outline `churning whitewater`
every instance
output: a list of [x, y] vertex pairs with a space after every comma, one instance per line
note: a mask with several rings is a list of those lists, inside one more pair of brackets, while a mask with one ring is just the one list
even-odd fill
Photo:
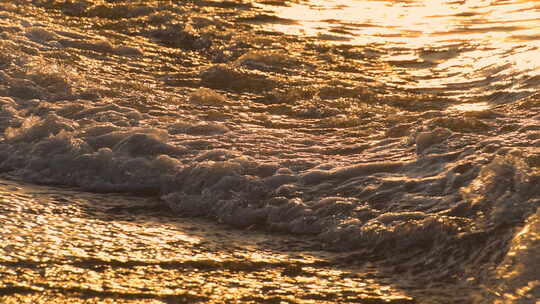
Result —
[[[380, 36], [363, 30], [377, 26], [391, 30], [392, 20], [372, 20], [372, 24], [355, 24], [350, 20], [325, 20], [316, 23], [324, 32], [295, 33], [301, 22], [286, 14], [288, 8], [304, 4], [283, 2], [188, 1], [85, 1], [36, 0], [32, 1], [0, 1], [0, 168], [5, 176], [33, 183], [74, 187], [87, 192], [122, 193], [156, 196], [179, 217], [204, 217], [236, 227], [315, 237], [325, 250], [354, 252], [352, 263], [381, 259], [426, 281], [451, 282], [465, 277], [484, 290], [480, 302], [501, 298], [506, 302], [534, 303], [540, 294], [538, 223], [540, 200], [540, 103], [536, 65], [511, 65], [527, 56], [538, 56], [538, 34], [530, 23], [503, 29], [486, 19], [487, 27], [467, 28], [487, 10], [528, 10], [534, 1], [507, 1], [493, 5], [481, 0], [475, 6], [437, 1], [458, 11], [454, 17], [464, 21], [447, 30], [449, 35], [483, 34], [517, 31], [504, 42], [504, 52], [494, 52], [493, 46], [452, 36], [445, 40], [441, 32], [425, 34], [434, 48], [396, 41], [394, 33], [386, 33], [391, 41], [385, 44]], [[422, 8], [428, 1], [413, 1], [405, 8], [401, 2], [387, 2], [387, 10]], [[503, 61], [485, 62], [477, 69], [466, 61], [496, 54]], [[423, 34], [411, 31], [407, 33], [417, 38]]]

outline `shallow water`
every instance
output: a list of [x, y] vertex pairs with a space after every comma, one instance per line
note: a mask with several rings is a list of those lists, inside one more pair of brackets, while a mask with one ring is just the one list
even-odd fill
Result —
[[[1, 206], [0, 210], [2, 246], [0, 250], [0, 302], [4, 304], [70, 303], [169, 303], [278, 302], [282, 301], [332, 303], [338, 302], [415, 303], [400, 287], [405, 278], [394, 278], [377, 265], [349, 266], [339, 262], [344, 255], [318, 251], [315, 244], [308, 239], [250, 231], [241, 231], [195, 219], [183, 219], [179, 221], [154, 199], [122, 195], [82, 193], [71, 189], [62, 189], [24, 184], [0, 179]], [[438, 299], [437, 293], [424, 290], [425, 297]]]
[[266, 27], [276, 30], [338, 44], [347, 44], [364, 47], [371, 46], [371, 54], [366, 54], [367, 60], [377, 57], [375, 61], [384, 64], [377, 73], [376, 78], [398, 88], [421, 92], [442, 94], [469, 99], [483, 98], [495, 102], [509, 102], [509, 96], [500, 101], [498, 96], [504, 92], [516, 99], [535, 93], [538, 87], [539, 68], [540, 14], [538, 4], [534, 1], [462, 1], [429, 0], [425, 1], [305, 1], [283, 6], [262, 5], [258, 6], [290, 22], [277, 22]]
[[[477, 291], [469, 293], [470, 302], [488, 303], [493, 301], [531, 303], [538, 297], [535, 271], [527, 270], [536, 264], [540, 170], [540, 97], [537, 93], [537, 9], [533, 1], [403, 2], [376, 1], [326, 2], [139, 1], [0, 1], [0, 130], [0, 168], [8, 177], [34, 183], [74, 187], [87, 192], [124, 193], [155, 198], [176, 217], [202, 217], [242, 229], [252, 229], [313, 238], [324, 250], [350, 253], [345, 262], [351, 265], [376, 261], [414, 278], [417, 287], [431, 283], [446, 286], [450, 295], [464, 280]], [[448, 302], [463, 303], [463, 298], [448, 298]]]

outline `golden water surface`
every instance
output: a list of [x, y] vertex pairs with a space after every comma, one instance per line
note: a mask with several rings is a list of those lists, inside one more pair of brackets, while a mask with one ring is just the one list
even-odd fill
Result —
[[261, 6], [289, 21], [267, 25], [272, 29], [298, 35], [315, 37], [333, 43], [357, 45], [373, 45], [375, 50], [383, 53], [382, 58], [387, 64], [385, 73], [388, 82], [402, 87], [420, 89], [427, 92], [451, 93], [460, 96], [483, 95], [500, 89], [526, 94], [539, 85], [540, 49], [540, 5], [535, 1], [487, 1], [483, 0], [461, 1], [438, 0], [410, 1], [384, 1], [333, 0], [329, 1], [303, 1], [287, 6]]

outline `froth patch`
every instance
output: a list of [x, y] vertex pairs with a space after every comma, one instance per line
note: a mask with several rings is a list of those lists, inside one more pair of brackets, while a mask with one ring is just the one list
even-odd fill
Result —
[[186, 153], [186, 149], [181, 146], [175, 146], [162, 142], [158, 137], [151, 134], [139, 133], [133, 133], [114, 146], [113, 150], [118, 153], [131, 155], [132, 156], [140, 156], [149, 157], [157, 155], [165, 155], [178, 156]]
[[8, 141], [13, 142], [31, 142], [57, 134], [62, 130], [69, 131], [75, 131], [76, 123], [61, 118], [53, 114], [50, 114], [43, 118], [43, 119], [36, 116], [30, 116], [24, 120], [20, 128], [9, 128], [5, 130], [5, 136]]
[[59, 37], [57, 34], [45, 28], [39, 27], [30, 27], [26, 29], [26, 36], [30, 39], [36, 42], [45, 42], [55, 40]]
[[219, 106], [226, 105], [230, 103], [224, 96], [217, 92], [211, 89], [207, 88], [200, 88], [190, 94], [188, 100], [192, 104], [212, 106]]

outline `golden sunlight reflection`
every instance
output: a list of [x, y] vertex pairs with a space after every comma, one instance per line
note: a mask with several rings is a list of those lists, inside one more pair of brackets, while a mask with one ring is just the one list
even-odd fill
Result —
[[489, 104], [486, 102], [481, 102], [477, 103], [467, 103], [455, 105], [450, 107], [449, 110], [453, 111], [466, 112], [477, 112], [489, 110], [490, 108]]
[[403, 1], [314, 0], [282, 6], [261, 5], [266, 10], [271, 11], [279, 17], [295, 20], [297, 23], [271, 24], [266, 27], [273, 30], [295, 35], [309, 36], [327, 43], [333, 43], [375, 47], [382, 51], [382, 60], [388, 63], [386, 78], [380, 79], [390, 84], [399, 84], [407, 89], [422, 89], [429, 93], [441, 91], [453, 92], [455, 96], [487, 94], [491, 86], [493, 90], [502, 88], [509, 91], [527, 89], [526, 80], [539, 74], [540, 62], [540, 11], [535, 8], [535, 1], [488, 1], [482, 0], [458, 2], [445, 0]]

